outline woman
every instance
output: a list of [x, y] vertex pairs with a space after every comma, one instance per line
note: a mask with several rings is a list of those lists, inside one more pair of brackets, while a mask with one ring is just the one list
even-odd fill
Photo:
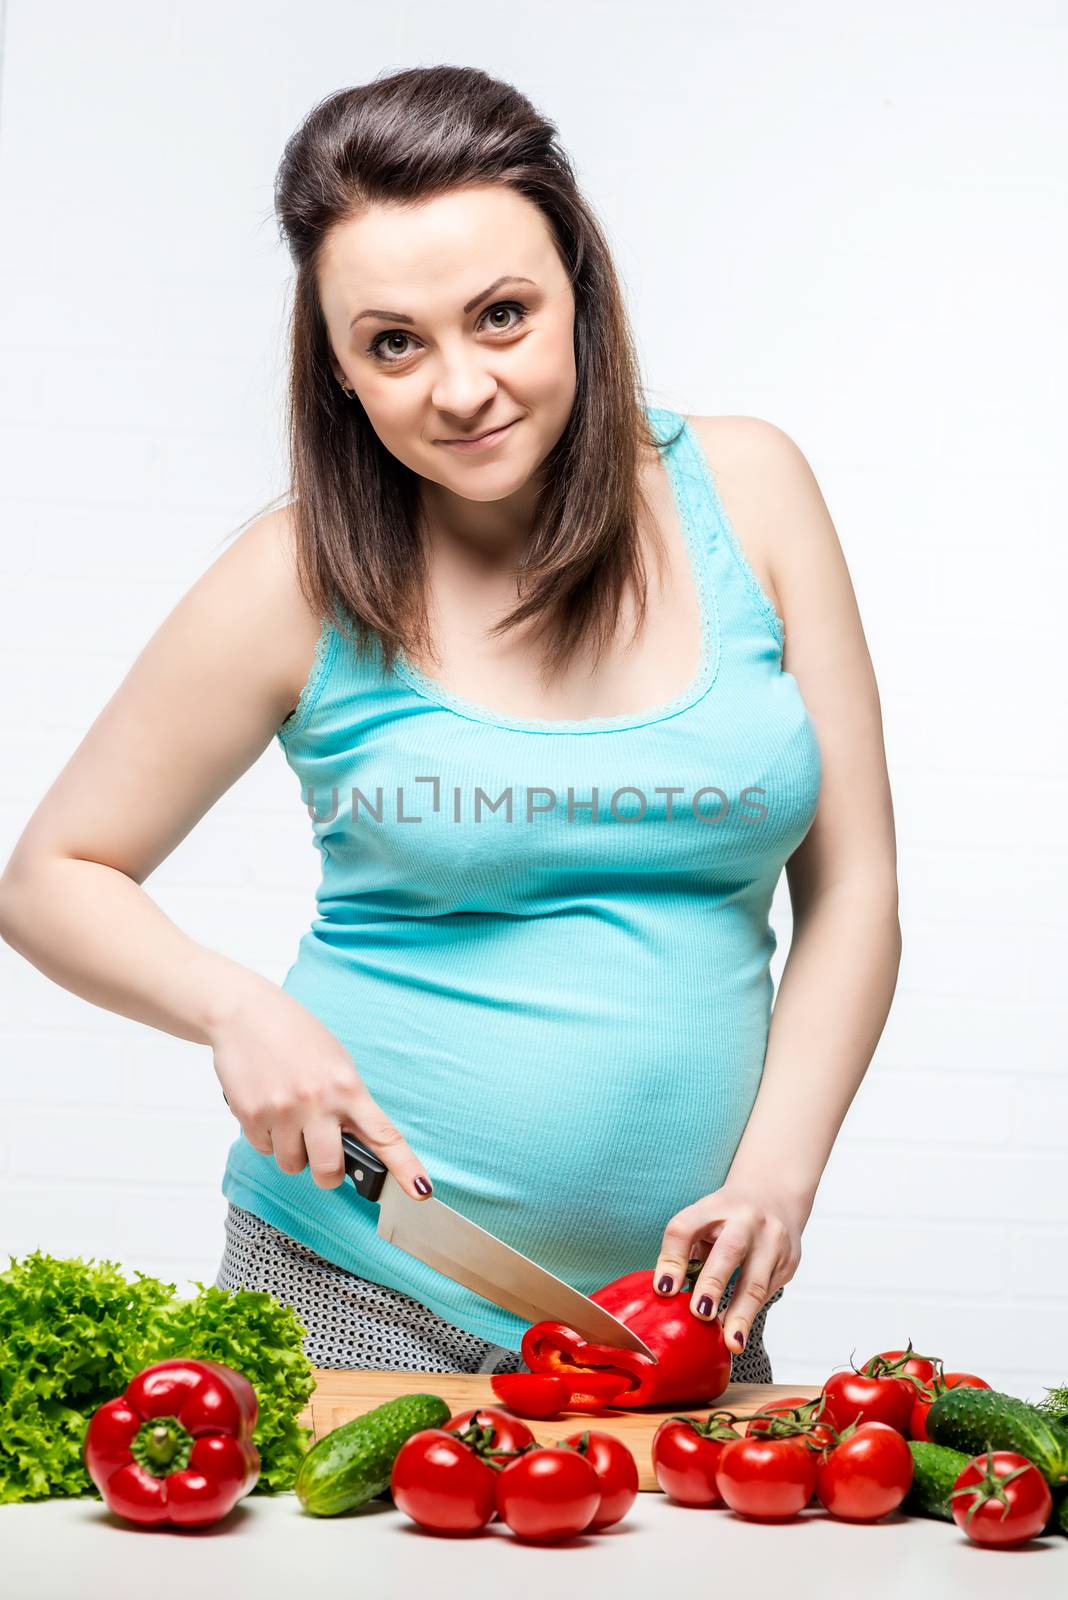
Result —
[[[239, 1131], [222, 1182], [229, 1204], [219, 1286], [264, 1288], [296, 1307], [319, 1365], [445, 1371], [519, 1370], [522, 1321], [378, 1237], [377, 1210], [343, 1178], [342, 1127], [372, 1146], [412, 1197], [439, 1197], [584, 1291], [644, 1266], [657, 1293], [678, 1295], [691, 1257], [703, 1262], [688, 1310], [722, 1318], [737, 1381], [771, 1382], [763, 1319], [794, 1273], [819, 1177], [886, 1019], [900, 955], [893, 825], [876, 689], [846, 565], [811, 470], [785, 433], [755, 418], [689, 418], [642, 403], [620, 291], [603, 236], [545, 119], [515, 90], [473, 69], [413, 69], [330, 97], [314, 109], [286, 147], [275, 198], [296, 271], [290, 386], [291, 500], [245, 529], [168, 616], [29, 822], [0, 884], [3, 936], [45, 973], [93, 1002], [207, 1046]], [[139, 886], [275, 735], [301, 785], [324, 869], [315, 916], [281, 988], [181, 934]], [[772, 1018], [768, 906], [785, 865], [795, 914], [792, 945]]]

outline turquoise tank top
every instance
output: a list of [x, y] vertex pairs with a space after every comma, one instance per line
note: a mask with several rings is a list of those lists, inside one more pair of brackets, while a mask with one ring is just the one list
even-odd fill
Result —
[[[377, 645], [358, 660], [352, 639], [327, 620], [297, 710], [276, 734], [308, 806], [323, 871], [314, 916], [283, 983], [348, 1049], [370, 1092], [424, 1162], [437, 1196], [586, 1294], [636, 1268], [653, 1271], [669, 1217], [724, 1182], [761, 1082], [772, 1006], [770, 901], [784, 865], [815, 818], [821, 778], [820, 748], [795, 678], [782, 667], [784, 627], [731, 530], [704, 449], [679, 413], [649, 406], [689, 552], [703, 614], [702, 660], [695, 678], [677, 698], [641, 713], [566, 722], [496, 713], [447, 690], [402, 655], [386, 675]], [[411, 1295], [451, 1323], [481, 1338], [517, 1350], [527, 1323], [378, 1236], [378, 1208], [348, 1182], [325, 1190], [253, 1149], [242, 1132], [229, 1149], [222, 1193], [343, 1268]]]

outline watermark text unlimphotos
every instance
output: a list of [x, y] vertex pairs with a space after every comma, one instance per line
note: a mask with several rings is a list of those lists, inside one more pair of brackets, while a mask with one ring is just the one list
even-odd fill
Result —
[[[477, 784], [468, 789], [444, 786], [439, 775], [415, 776], [412, 783], [429, 786], [413, 796], [406, 795], [404, 784], [391, 787], [387, 803], [385, 786], [377, 785], [370, 795], [354, 785], [349, 792], [349, 819], [354, 822], [418, 824], [431, 814], [456, 823], [481, 823], [487, 820], [531, 823], [553, 814], [562, 820], [639, 822], [651, 814], [657, 821], [684, 821], [716, 826], [731, 817], [748, 826], [766, 821], [770, 810], [761, 797], [768, 792], [760, 786], [747, 786], [732, 797], [721, 787], [710, 784], [691, 792], [684, 786], [658, 785], [651, 788], [621, 784], [604, 797], [596, 785], [581, 795], [570, 785], [563, 794], [550, 786], [535, 785], [507, 786], [495, 796]], [[310, 788], [302, 793], [312, 821], [328, 823], [339, 819], [342, 792], [334, 786], [327, 797]]]

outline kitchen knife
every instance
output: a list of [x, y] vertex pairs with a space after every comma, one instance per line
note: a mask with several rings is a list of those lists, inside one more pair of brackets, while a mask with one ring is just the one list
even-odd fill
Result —
[[341, 1133], [346, 1172], [363, 1198], [379, 1203], [378, 1232], [383, 1238], [465, 1287], [532, 1323], [548, 1320], [563, 1322], [587, 1340], [638, 1351], [656, 1361], [652, 1351], [634, 1331], [594, 1301], [434, 1196], [419, 1200], [408, 1194], [382, 1161], [345, 1129]]

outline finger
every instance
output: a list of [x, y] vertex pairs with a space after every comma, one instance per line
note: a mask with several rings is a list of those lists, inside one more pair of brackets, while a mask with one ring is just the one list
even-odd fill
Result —
[[684, 1210], [671, 1219], [664, 1233], [657, 1262], [652, 1275], [655, 1292], [666, 1295], [675, 1292], [684, 1282], [692, 1245], [698, 1224], [696, 1213], [690, 1218], [688, 1211]]
[[307, 1167], [308, 1158], [303, 1137], [302, 1129], [292, 1124], [282, 1123], [268, 1130], [276, 1163], [282, 1171], [289, 1175], [298, 1175]]
[[269, 1132], [264, 1128], [252, 1124], [246, 1125], [242, 1123], [242, 1130], [246, 1139], [252, 1148], [261, 1154], [269, 1157], [273, 1155], [273, 1148]]
[[332, 1115], [323, 1115], [308, 1122], [304, 1128], [304, 1139], [314, 1183], [321, 1188], [335, 1188], [345, 1181], [346, 1173], [340, 1128], [337, 1117]]
[[372, 1099], [354, 1106], [355, 1118], [354, 1132], [365, 1141], [387, 1166], [391, 1173], [414, 1199], [428, 1198], [433, 1188], [422, 1164], [401, 1133]]
[[755, 1249], [747, 1259], [723, 1319], [725, 1337], [732, 1352], [739, 1353], [744, 1349], [754, 1318], [772, 1294], [780, 1276], [778, 1253], [773, 1248]]
[[753, 1244], [751, 1233], [735, 1224], [724, 1228], [696, 1280], [690, 1298], [691, 1310], [700, 1317], [709, 1320], [714, 1317], [726, 1285], [735, 1269], [748, 1254]]

